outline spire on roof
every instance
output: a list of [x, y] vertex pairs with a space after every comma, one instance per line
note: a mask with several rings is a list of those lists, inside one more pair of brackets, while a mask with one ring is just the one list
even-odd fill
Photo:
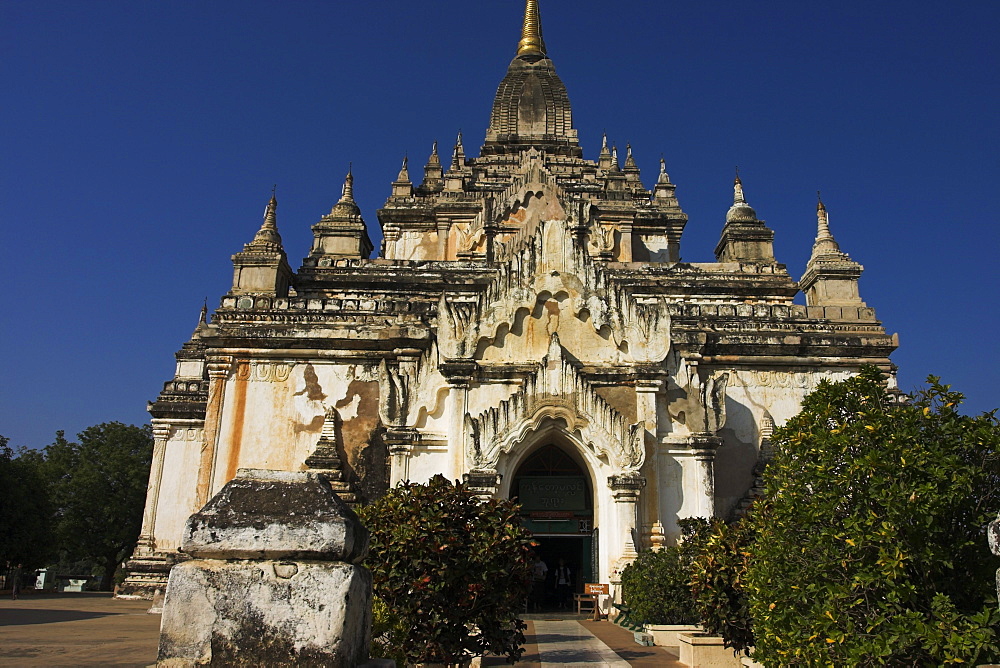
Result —
[[396, 180], [392, 183], [392, 190], [393, 197], [410, 197], [413, 192], [413, 186], [408, 171], [408, 157], [404, 155], [401, 168]]
[[438, 142], [434, 141], [432, 148], [432, 152], [424, 168], [424, 175], [422, 187], [425, 192], [439, 192], [443, 186], [443, 171], [438, 150]]
[[342, 190], [342, 196], [338, 203], [355, 203], [353, 192], [353, 186], [354, 180], [352, 163], [349, 163], [349, 170], [345, 178], [345, 181]]
[[526, 0], [525, 16], [522, 31], [522, 37], [518, 45], [517, 55], [547, 55], [542, 33], [541, 23], [537, 0]]
[[665, 164], [665, 160], [661, 155], [660, 164], [660, 170], [657, 183], [661, 184], [670, 183], [669, 175], [667, 173]]
[[840, 249], [839, 245], [834, 238], [829, 227], [828, 213], [825, 206], [822, 201], [819, 191], [817, 191], [817, 235], [813, 249], [813, 256], [825, 253], [839, 253]]
[[289, 287], [293, 278], [277, 227], [276, 219], [277, 199], [273, 187], [271, 197], [265, 209], [263, 223], [250, 243], [245, 244], [242, 251], [232, 256], [235, 271], [230, 295], [268, 293], [274, 296], [283, 297], [287, 296]]
[[208, 316], [207, 297], [205, 297], [203, 305], [200, 311], [198, 322], [192, 336], [194, 338], [199, 338], [208, 327], [208, 322], [207, 324]]
[[277, 229], [276, 218], [276, 214], [277, 202], [275, 193], [276, 187], [272, 189], [272, 195], [265, 209], [263, 222], [261, 227], [255, 235], [254, 239], [250, 243], [245, 245], [245, 251], [270, 251], [283, 252], [282, 245], [282, 241]]
[[663, 205], [670, 206], [679, 207], [676, 197], [676, 187], [671, 181], [666, 169], [665, 159], [661, 155], [660, 164], [660, 171], [655, 185], [653, 194], [654, 200]]
[[734, 204], [741, 203], [746, 204], [742, 183], [739, 173], [739, 168], [736, 166], [736, 173], [734, 183]]
[[626, 148], [627, 152], [625, 164], [625, 168], [632, 167], [637, 167], [637, 166], [633, 157], [631, 144], [628, 143]]
[[734, 201], [732, 206], [727, 213], [726, 222], [742, 222], [757, 221], [756, 211], [747, 204], [744, 194], [742, 182], [737, 168], [734, 183]]
[[450, 169], [453, 171], [459, 171], [465, 166], [465, 155], [461, 130], [459, 130], [453, 152], [452, 164]]
[[602, 136], [602, 147], [599, 156], [598, 163], [601, 168], [606, 170], [610, 169], [612, 162], [612, 155], [608, 145], [608, 139], [606, 131]]
[[822, 200], [818, 198], [817, 207], [817, 234], [805, 272], [800, 281], [800, 289], [805, 293], [807, 306], [834, 306], [861, 307], [865, 306], [859, 295], [858, 281], [863, 271], [863, 267], [840, 249], [830, 230], [827, 210]]
[[617, 148], [616, 146], [612, 146], [612, 152], [611, 167], [612, 171], [620, 171]]

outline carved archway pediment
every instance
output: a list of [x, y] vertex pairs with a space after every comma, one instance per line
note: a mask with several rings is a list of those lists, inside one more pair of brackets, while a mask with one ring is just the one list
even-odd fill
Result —
[[557, 421], [600, 457], [606, 459], [615, 470], [625, 472], [638, 471], [645, 461], [644, 422], [630, 424], [623, 415], [599, 395], [591, 384], [565, 356], [557, 335], [552, 335], [548, 352], [534, 373], [525, 380], [524, 386], [506, 400], [476, 416], [466, 415], [466, 428], [470, 434], [467, 456], [472, 469], [495, 469], [500, 456], [522, 443], [546, 421]]

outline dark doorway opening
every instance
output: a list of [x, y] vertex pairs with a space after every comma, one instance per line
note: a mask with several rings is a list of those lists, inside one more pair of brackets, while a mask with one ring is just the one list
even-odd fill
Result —
[[[533, 533], [537, 546], [535, 550], [548, 567], [547, 576], [540, 592], [536, 591], [532, 597], [532, 608], [541, 612], [565, 611], [576, 610], [571, 594], [582, 592], [584, 583], [594, 581], [597, 558], [594, 533], [592, 488], [586, 470], [572, 457], [558, 446], [550, 444], [542, 447], [525, 460], [514, 477], [510, 494], [521, 504], [522, 523]], [[559, 587], [556, 576], [560, 558], [570, 570], [571, 584], [569, 592]]]

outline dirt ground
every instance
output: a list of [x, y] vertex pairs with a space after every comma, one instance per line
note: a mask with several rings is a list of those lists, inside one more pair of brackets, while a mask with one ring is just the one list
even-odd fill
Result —
[[0, 666], [39, 666], [62, 667], [91, 666], [144, 667], [155, 663], [156, 659], [160, 616], [147, 614], [150, 601], [126, 601], [113, 599], [110, 594], [84, 593], [38, 593], [27, 589], [17, 601], [12, 600], [9, 591], [0, 594]]

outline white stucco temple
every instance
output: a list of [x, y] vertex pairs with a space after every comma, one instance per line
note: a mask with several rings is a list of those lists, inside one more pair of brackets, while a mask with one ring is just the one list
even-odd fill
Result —
[[462, 135], [443, 157], [435, 146], [422, 170], [404, 163], [378, 216], [384, 239], [376, 255], [348, 173], [340, 198], [312, 227], [314, 242], [294, 272], [279, 234], [277, 200], [271, 197], [261, 226], [247, 220], [246, 243], [233, 257], [233, 285], [209, 319], [206, 313], [177, 355], [176, 372], [151, 408], [155, 447], [142, 533], [124, 591], [145, 596], [165, 582], [166, 569], [184, 556], [177, 551], [185, 521], [243, 468], [328, 471], [347, 501], [365, 504], [401, 480], [422, 481], [437, 473], [472, 484], [482, 494], [518, 498], [544, 557], [565, 557], [585, 581], [608, 582], [636, 552], [674, 541], [681, 517], [739, 514], [753, 495], [759, 454], [774, 427], [798, 412], [802, 397], [824, 379], [839, 380], [872, 363], [892, 374], [889, 356], [897, 345], [858, 293], [861, 266], [838, 248], [824, 206], [802, 213], [802, 225], [816, 225], [816, 242], [804, 275], [797, 283], [773, 255], [773, 232], [747, 202], [753, 185], [735, 181], [733, 202], [720, 202], [714, 263], [681, 262], [682, 233], [688, 221], [663, 163], [647, 189], [631, 152], [603, 144], [592, 158], [584, 157], [567, 92], [543, 41], [537, 1], [527, 0], [521, 39], [498, 89], [479, 156], [467, 154]]

